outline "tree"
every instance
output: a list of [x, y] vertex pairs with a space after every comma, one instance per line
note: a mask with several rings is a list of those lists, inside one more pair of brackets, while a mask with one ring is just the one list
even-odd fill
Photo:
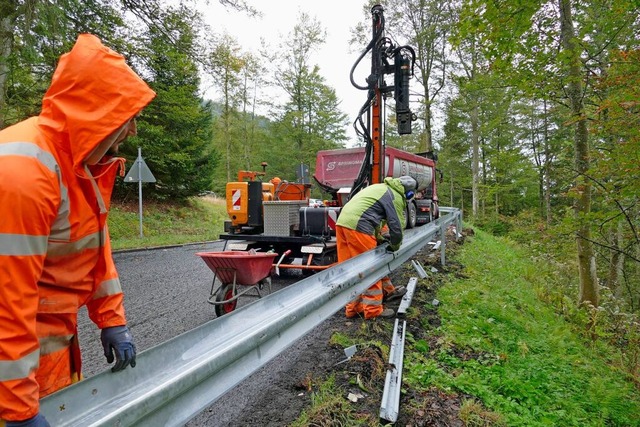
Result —
[[[594, 247], [595, 241], [592, 231], [596, 227], [606, 200], [601, 198], [600, 190], [594, 191], [592, 160], [593, 152], [589, 123], [594, 116], [602, 96], [593, 84], [606, 68], [601, 65], [607, 61], [608, 53], [620, 46], [637, 46], [636, 20], [638, 7], [633, 1], [621, 0], [614, 3], [601, 1], [585, 2], [573, 2], [569, 0], [547, 1], [511, 2], [471, 1], [465, 2], [470, 24], [465, 32], [473, 31], [482, 42], [481, 47], [495, 72], [501, 72], [504, 79], [527, 95], [552, 102], [554, 111], [562, 128], [573, 130], [573, 165], [563, 175], [572, 179], [566, 194], [571, 197], [564, 202], [571, 202], [574, 215], [571, 225], [575, 234], [580, 276], [580, 302], [599, 305], [599, 297]], [[596, 213], [592, 209], [594, 197], [598, 200]], [[547, 153], [547, 157], [560, 156], [561, 153]], [[551, 128], [543, 127], [543, 133]]]
[[581, 59], [581, 53], [576, 43], [572, 12], [572, 0], [559, 0], [559, 7], [561, 32], [560, 41], [568, 61], [566, 72], [567, 80], [567, 95], [572, 113], [575, 130], [574, 140], [576, 180], [574, 189], [575, 195], [574, 209], [578, 222], [576, 237], [578, 258], [578, 268], [580, 276], [580, 302], [588, 302], [597, 307], [599, 303], [599, 296], [596, 267], [592, 241], [590, 224], [584, 220], [591, 213], [591, 183], [587, 175], [590, 165], [590, 151], [586, 112], [584, 104], [582, 80]]
[[638, 118], [638, 110], [640, 95], [640, 51], [636, 49], [612, 52], [610, 65], [598, 86], [605, 96], [601, 104], [598, 118], [594, 123], [596, 140], [605, 145], [607, 149], [597, 152], [594, 163], [598, 165], [589, 173], [610, 207], [602, 212], [603, 224], [610, 224], [605, 235], [605, 244], [610, 250], [607, 278], [607, 284], [616, 296], [623, 297], [631, 308], [637, 310], [640, 306], [640, 260], [640, 220], [638, 209], [639, 184], [637, 178], [640, 164], [637, 160], [637, 154], [640, 150], [640, 124]]
[[[462, 71], [456, 80], [461, 95], [464, 99], [469, 121], [471, 146], [471, 165], [472, 177], [471, 182], [472, 204], [472, 218], [477, 219], [479, 215], [480, 189], [480, 142], [480, 90], [482, 86], [481, 81], [484, 73], [489, 67], [480, 47], [477, 34], [462, 29], [454, 38], [454, 47], [459, 65]], [[463, 10], [460, 20], [464, 22], [466, 17]], [[476, 10], [470, 10], [469, 14], [477, 14]]]
[[39, 113], [42, 98], [47, 88], [60, 55], [69, 50], [75, 42], [77, 34], [84, 32], [96, 34], [109, 46], [119, 51], [124, 44], [119, 37], [126, 32], [120, 13], [112, 7], [109, 1], [91, 0], [87, 1], [65, 0], [54, 2], [45, 2], [33, 0], [7, 0], [0, 3], [0, 128]]
[[[339, 110], [339, 102], [334, 90], [326, 85], [318, 67], [310, 65], [310, 54], [323, 41], [324, 31], [316, 20], [302, 13], [292, 31], [281, 45], [276, 53], [277, 58], [284, 58], [285, 66], [275, 72], [276, 85], [286, 93], [287, 101], [281, 106], [278, 123], [279, 133], [283, 150], [289, 153], [288, 168], [289, 175], [293, 175], [293, 168], [300, 164], [315, 165], [316, 152], [323, 149], [342, 147], [347, 139], [346, 135], [347, 115]], [[294, 155], [297, 162], [292, 164], [291, 159]], [[291, 147], [296, 148], [292, 153]]]
[[[161, 25], [150, 27], [143, 33], [145, 49], [140, 58], [146, 71], [150, 74], [151, 86], [157, 93], [156, 99], [144, 110], [139, 128], [139, 135], [136, 140], [142, 148], [146, 161], [157, 180], [157, 185], [146, 194], [161, 199], [183, 199], [200, 193], [211, 188], [212, 173], [218, 161], [218, 155], [211, 147], [211, 116], [208, 109], [199, 96], [199, 83], [198, 68], [192, 59], [195, 55], [196, 39], [197, 17], [187, 8], [179, 7], [174, 9], [170, 8], [158, 14]], [[136, 149], [132, 143], [124, 146], [123, 153], [134, 159]]]
[[242, 151], [237, 136], [240, 119], [239, 110], [242, 100], [241, 72], [245, 65], [244, 59], [236, 53], [240, 50], [237, 41], [225, 33], [215, 45], [210, 55], [210, 64], [207, 70], [220, 89], [222, 109], [219, 116], [216, 120], [216, 137], [219, 146], [224, 154], [225, 161], [226, 181], [231, 181], [232, 175], [234, 178], [241, 165], [238, 152]]
[[450, 12], [450, 1], [442, 0], [402, 0], [400, 1], [386, 1], [383, 5], [387, 11], [388, 26], [406, 39], [406, 43], [414, 47], [416, 51], [416, 64], [417, 70], [416, 81], [422, 88], [420, 95], [420, 110], [423, 121], [421, 136], [422, 141], [417, 151], [433, 151], [434, 147], [433, 136], [433, 106], [445, 86], [448, 61], [446, 55], [448, 45], [447, 40], [452, 22], [452, 16]]

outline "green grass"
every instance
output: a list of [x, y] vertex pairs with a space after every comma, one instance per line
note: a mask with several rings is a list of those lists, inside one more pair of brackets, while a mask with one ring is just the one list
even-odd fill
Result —
[[303, 412], [300, 417], [287, 427], [329, 426], [379, 426], [377, 417], [372, 414], [358, 414], [344, 397], [340, 393], [336, 386], [334, 377], [331, 376], [317, 385], [316, 389], [311, 396], [312, 401], [310, 407]]
[[543, 265], [535, 264], [528, 255], [510, 242], [476, 230], [475, 236], [463, 246], [456, 259], [465, 266], [465, 279], [453, 279], [439, 290], [441, 326], [437, 332], [442, 335], [441, 341], [446, 343], [432, 359], [418, 352], [407, 355], [406, 383], [418, 387], [434, 386], [470, 395], [480, 400], [486, 408], [501, 415], [508, 426], [640, 426], [640, 395], [631, 382], [625, 381], [625, 374], [606, 362], [616, 350], [587, 342], [560, 316], [550, 307], [539, 299], [537, 292], [553, 280], [553, 272]]
[[138, 204], [113, 204], [109, 214], [108, 223], [113, 250], [150, 247], [216, 240], [223, 231], [223, 222], [227, 219], [225, 199], [205, 198], [195, 198], [181, 204], [171, 204], [143, 203], [142, 210], [142, 237], [140, 237], [140, 217]]

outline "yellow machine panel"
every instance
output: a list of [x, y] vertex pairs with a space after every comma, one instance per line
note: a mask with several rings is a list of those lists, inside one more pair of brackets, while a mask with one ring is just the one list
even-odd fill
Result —
[[[251, 181], [249, 182], [231, 182], [226, 184], [226, 197], [227, 211], [233, 227], [262, 225], [262, 201], [273, 201], [274, 185], [270, 183]], [[260, 195], [255, 191], [261, 191]]]
[[247, 225], [248, 221], [248, 203], [249, 199], [248, 194], [248, 182], [229, 182], [226, 186], [226, 196], [227, 212], [231, 221], [233, 226]]

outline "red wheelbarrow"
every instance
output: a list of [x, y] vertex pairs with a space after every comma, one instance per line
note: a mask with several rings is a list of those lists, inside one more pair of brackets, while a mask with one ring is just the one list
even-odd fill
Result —
[[[201, 252], [195, 254], [202, 258], [207, 265], [214, 273], [214, 277], [208, 302], [214, 306], [215, 312], [218, 317], [231, 312], [236, 308], [239, 297], [246, 294], [250, 291], [255, 290], [255, 294], [248, 295], [259, 298], [262, 296], [260, 292], [266, 284], [271, 292], [271, 279], [270, 275], [272, 266], [276, 253], [260, 253], [253, 250], [247, 252], [243, 251]], [[216, 278], [220, 281], [220, 285], [216, 287]], [[239, 292], [240, 286], [246, 288]]]

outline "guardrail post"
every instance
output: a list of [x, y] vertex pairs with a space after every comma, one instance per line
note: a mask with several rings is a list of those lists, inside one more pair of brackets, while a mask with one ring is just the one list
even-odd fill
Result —
[[446, 262], [445, 261], [445, 257], [446, 237], [446, 231], [445, 222], [441, 222], [440, 227], [441, 250], [441, 266], [445, 266]]

